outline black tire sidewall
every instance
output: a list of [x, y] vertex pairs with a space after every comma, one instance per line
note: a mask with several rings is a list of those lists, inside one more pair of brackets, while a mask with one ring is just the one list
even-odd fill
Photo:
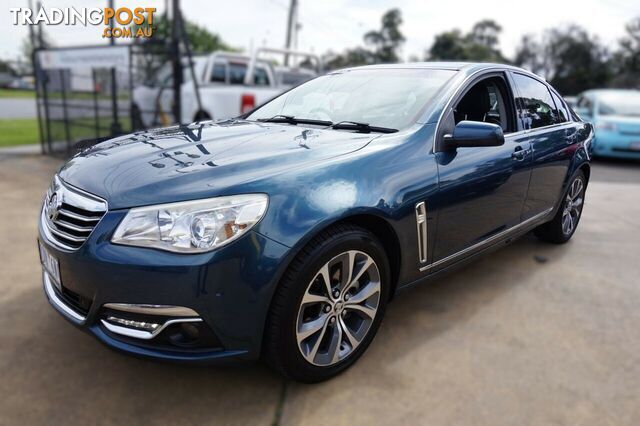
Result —
[[[294, 280], [285, 297], [282, 327], [279, 331], [279, 349], [282, 367], [286, 370], [286, 374], [300, 381], [309, 382], [316, 382], [325, 380], [338, 374], [351, 366], [362, 354], [367, 348], [375, 336], [382, 320], [389, 296], [390, 275], [388, 261], [383, 247], [371, 234], [363, 230], [349, 230], [314, 247], [305, 260], [299, 272], [290, 278]], [[300, 352], [296, 340], [296, 324], [299, 306], [308, 285], [323, 265], [337, 255], [349, 250], [358, 250], [364, 252], [372, 257], [379, 269], [381, 280], [381, 290], [379, 306], [376, 316], [367, 335], [360, 345], [344, 360], [332, 366], [316, 366], [309, 363]]]

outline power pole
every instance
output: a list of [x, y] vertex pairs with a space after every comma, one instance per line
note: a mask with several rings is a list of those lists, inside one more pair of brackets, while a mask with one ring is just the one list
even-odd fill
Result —
[[[117, 77], [116, 68], [111, 68], [110, 72], [111, 80], [111, 99], [112, 119], [111, 128], [110, 128], [112, 136], [118, 135], [122, 133], [122, 129], [119, 120], [118, 111], [117, 88]], [[111, 36], [109, 40], [109, 45], [114, 46], [115, 44], [115, 38], [113, 37], [114, 21], [115, 18], [111, 18], [109, 25], [110, 25]], [[108, 5], [111, 9], [115, 9], [114, 2], [113, 0], [109, 0]], [[94, 92], [96, 89], [94, 86]]]
[[180, 40], [184, 29], [179, 4], [179, 0], [172, 0], [172, 8], [173, 16], [171, 42], [171, 53], [173, 80], [173, 110], [175, 122], [180, 125], [182, 120], [181, 114], [182, 110], [181, 105], [181, 88], [183, 79], [182, 72], [182, 61], [180, 49]]
[[[287, 27], [285, 49], [291, 49], [295, 33], [297, 29], [297, 9], [298, 5], [297, 0], [291, 0], [288, 15]], [[284, 63], [285, 67], [289, 65], [289, 55], [285, 54]]]

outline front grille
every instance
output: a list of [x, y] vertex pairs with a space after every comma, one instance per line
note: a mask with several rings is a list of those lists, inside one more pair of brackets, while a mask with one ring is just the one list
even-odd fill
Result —
[[50, 239], [64, 248], [74, 250], [81, 246], [107, 211], [107, 203], [100, 198], [71, 187], [64, 183], [56, 176], [47, 192], [42, 211], [42, 220]]

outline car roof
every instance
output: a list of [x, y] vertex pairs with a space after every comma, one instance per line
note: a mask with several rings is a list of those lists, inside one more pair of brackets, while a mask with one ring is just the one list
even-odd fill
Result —
[[438, 69], [470, 72], [476, 72], [485, 69], [493, 69], [497, 68], [506, 69], [523, 72], [531, 75], [532, 73], [521, 68], [509, 65], [496, 63], [466, 62], [444, 61], [446, 62], [418, 62], [387, 64], [378, 64], [347, 68], [339, 71], [362, 69]]
[[601, 88], [599, 89], [590, 89], [580, 94], [583, 95], [594, 95], [596, 96], [604, 94], [615, 93], [620, 93], [631, 92], [636, 93], [640, 92], [640, 90], [636, 89], [629, 89], [611, 88], [609, 89]]

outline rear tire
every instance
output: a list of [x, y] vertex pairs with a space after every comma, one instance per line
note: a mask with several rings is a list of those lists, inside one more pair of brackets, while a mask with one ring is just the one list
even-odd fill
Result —
[[319, 382], [334, 377], [353, 365], [364, 352], [373, 339], [381, 323], [389, 296], [390, 279], [389, 264], [383, 247], [374, 235], [364, 229], [350, 225], [339, 225], [324, 231], [307, 245], [292, 262], [279, 285], [273, 300], [265, 332], [264, 357], [266, 362], [286, 377], [297, 381], [309, 383]]
[[563, 196], [561, 204], [556, 214], [552, 220], [536, 228], [534, 232], [537, 238], [543, 241], [556, 244], [562, 244], [567, 242], [574, 234], [578, 226], [584, 204], [586, 184], [587, 185], [585, 176], [582, 171], [578, 171], [574, 176]]

